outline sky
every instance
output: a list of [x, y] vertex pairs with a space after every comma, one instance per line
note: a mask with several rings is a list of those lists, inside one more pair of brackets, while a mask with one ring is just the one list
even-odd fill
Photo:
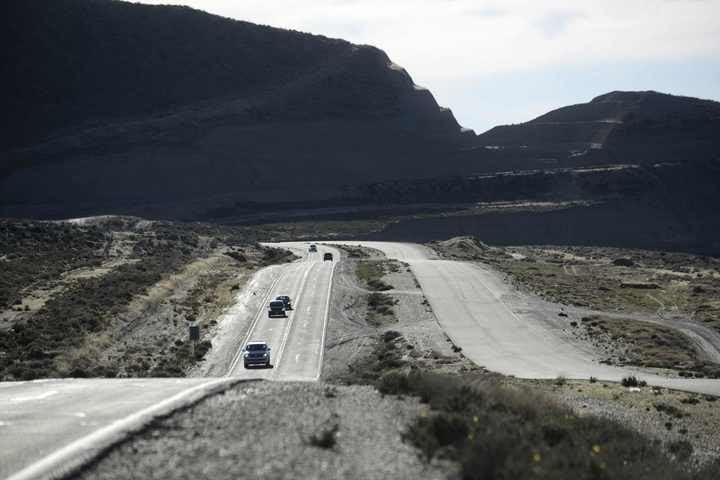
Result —
[[524, 122], [555, 108], [589, 101], [596, 96], [615, 90], [654, 90], [673, 94], [720, 100], [720, 0], [199, 0], [145, 0], [140, 3], [186, 5], [226, 17], [349, 40], [354, 43], [374, 45], [384, 50], [394, 62], [406, 68], [416, 83], [430, 89], [440, 105], [451, 108], [459, 123], [480, 133], [496, 125]]

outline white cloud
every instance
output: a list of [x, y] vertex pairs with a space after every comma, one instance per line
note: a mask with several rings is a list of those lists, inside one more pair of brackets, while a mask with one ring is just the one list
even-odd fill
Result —
[[146, 0], [142, 3], [168, 3], [183, 4], [232, 18], [346, 39], [355, 43], [372, 44], [386, 51], [393, 60], [407, 69], [417, 83], [433, 90], [445, 90], [456, 81], [486, 75], [513, 74], [558, 68], [612, 63], [674, 61], [720, 57], [720, 0], [529, 0], [169, 0]]
[[654, 59], [720, 55], [720, 2], [715, 0], [700, 1], [684, 0], [541, 0], [283, 0], [187, 0], [181, 1], [149, 0], [143, 3], [179, 3], [238, 19], [344, 38], [357, 43], [373, 44], [385, 50], [395, 61], [422, 78], [443, 78], [490, 72], [504, 72], [607, 60]]

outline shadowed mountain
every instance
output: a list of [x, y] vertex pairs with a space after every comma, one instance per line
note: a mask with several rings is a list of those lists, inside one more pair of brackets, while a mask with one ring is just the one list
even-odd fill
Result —
[[720, 217], [717, 213], [720, 197], [720, 102], [648, 92], [611, 92], [588, 103], [561, 108], [523, 124], [497, 127], [476, 137], [476, 145], [463, 151], [463, 155], [479, 155], [474, 175], [441, 179], [386, 182], [360, 187], [364, 195], [376, 203], [453, 202], [471, 205], [477, 202], [514, 202], [518, 204], [580, 202], [584, 205], [539, 212], [536, 208], [514, 207], [507, 212], [427, 218], [396, 223], [376, 237], [391, 240], [435, 240], [473, 233], [488, 241], [507, 244], [571, 244], [629, 246], [647, 248], [676, 249], [720, 255]]
[[471, 141], [474, 136], [462, 130], [449, 110], [438, 107], [430, 92], [415, 85], [406, 71], [391, 62], [382, 50], [323, 37], [231, 20], [183, 7], [141, 5], [107, 0], [8, 1], [1, 7], [7, 46], [2, 73], [13, 94], [2, 97], [2, 108], [13, 121], [0, 137], [0, 215], [63, 216], [107, 212], [186, 218], [201, 216], [206, 209], [246, 201], [287, 201], [324, 199], [339, 196], [346, 185], [392, 178], [419, 178], [443, 174], [459, 174], [466, 170], [462, 160], [443, 162], [438, 160]]
[[478, 136], [478, 144], [488, 150], [499, 151], [498, 155], [514, 165], [529, 168], [552, 165], [564, 166], [606, 163], [626, 163], [650, 165], [662, 162], [675, 162], [684, 163], [717, 159], [720, 151], [720, 103], [714, 101], [649, 92], [613, 92], [597, 97], [588, 103], [560, 108], [523, 124], [496, 127]]

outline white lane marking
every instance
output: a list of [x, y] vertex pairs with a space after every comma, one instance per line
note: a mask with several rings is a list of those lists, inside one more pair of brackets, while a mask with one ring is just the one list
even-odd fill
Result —
[[43, 400], [44, 399], [57, 394], [59, 392], [55, 390], [50, 390], [36, 395], [18, 396], [10, 398], [10, 403], [21, 403], [29, 401]]
[[87, 415], [83, 412], [77, 412], [73, 415], [79, 418], [85, 418]]
[[[289, 320], [283, 337], [279, 351], [275, 365], [275, 369], [273, 373], [277, 376], [277, 372], [282, 358], [287, 341], [291, 331], [295, 315], [293, 315]], [[307, 279], [310, 273], [315, 267], [319, 262], [309, 262], [310, 264], [309, 268], [305, 272], [298, 293], [298, 301], [302, 301], [304, 289], [305, 289]]]
[[0, 427], [5, 426], [7, 426], [11, 424], [8, 422], [0, 421]]
[[90, 462], [108, 448], [116, 444], [142, 428], [152, 420], [164, 415], [168, 415], [184, 405], [189, 404], [215, 392], [218, 387], [222, 390], [241, 382], [237, 380], [215, 379], [184, 390], [168, 398], [111, 423], [86, 436], [72, 442], [10, 476], [5, 480], [28, 480], [42, 478], [64, 478], [80, 467]]
[[301, 356], [302, 355], [298, 353], [298, 354], [295, 355], [295, 362], [296, 364], [299, 363], [299, 360]]
[[269, 299], [280, 280], [284, 277], [287, 272], [287, 268], [281, 266], [282, 270], [270, 286], [262, 301], [258, 312], [248, 330], [248, 331], [236, 353], [232, 361], [229, 369], [225, 376], [231, 376], [237, 367], [242, 357], [242, 349], [250, 339], [258, 323], [261, 316], [265, 313], [265, 309]]
[[333, 281], [336, 267], [338, 262], [342, 260], [340, 258], [339, 252], [335, 251], [338, 261], [333, 261], [328, 288], [326, 306], [323, 325], [322, 336], [320, 346], [319, 365], [317, 374], [314, 380], [319, 380], [321, 374], [323, 362], [324, 354], [324, 347], [325, 343], [326, 331], [330, 309], [331, 293], [332, 293]]

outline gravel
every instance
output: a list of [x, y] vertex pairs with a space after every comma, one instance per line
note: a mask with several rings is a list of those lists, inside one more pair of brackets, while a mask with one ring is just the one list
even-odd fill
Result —
[[[144, 432], [128, 440], [110, 452], [79, 477], [85, 479], [151, 478], [210, 478], [214, 480], [247, 478], [310, 479], [362, 478], [367, 479], [433, 479], [446, 478], [448, 467], [422, 462], [415, 449], [403, 441], [402, 435], [407, 425], [423, 411], [424, 407], [415, 399], [384, 397], [372, 388], [364, 386], [334, 386], [322, 383], [277, 383], [258, 381], [239, 385], [223, 394], [208, 399], [187, 410], [151, 424]], [[335, 430], [336, 443], [328, 448], [313, 445], [311, 439]]]
[[[670, 390], [665, 388], [646, 387], [631, 389], [617, 384], [604, 382], [590, 383], [586, 381], [568, 381], [563, 385], [542, 381], [531, 381], [523, 380], [522, 383], [533, 385], [559, 402], [568, 406], [579, 415], [591, 415], [616, 421], [664, 445], [675, 441], [686, 440], [693, 445], [693, 463], [702, 464], [720, 457], [720, 401], [717, 397]], [[658, 405], [670, 406], [681, 415], [672, 415], [658, 409]]]

